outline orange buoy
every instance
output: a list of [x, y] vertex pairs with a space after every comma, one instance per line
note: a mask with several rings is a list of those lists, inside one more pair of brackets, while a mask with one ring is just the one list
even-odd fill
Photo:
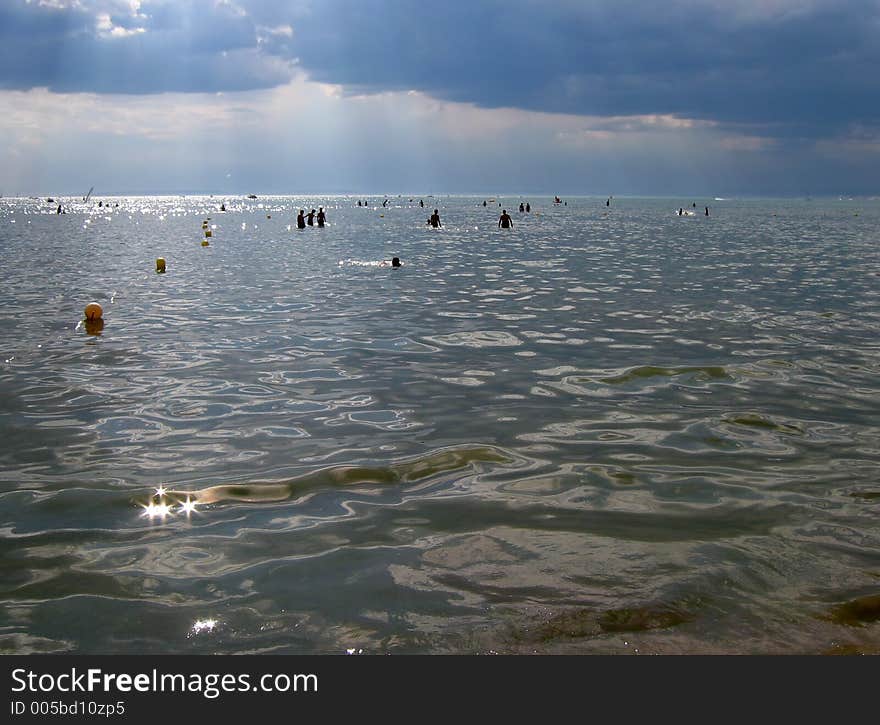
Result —
[[103, 310], [100, 304], [96, 302], [92, 302], [86, 305], [84, 312], [86, 320], [93, 321], [102, 319]]

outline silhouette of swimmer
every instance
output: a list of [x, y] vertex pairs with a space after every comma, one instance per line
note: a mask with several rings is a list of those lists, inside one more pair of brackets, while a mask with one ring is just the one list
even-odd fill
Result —
[[705, 207], [705, 216], [709, 217], [709, 208], [707, 207]]
[[530, 213], [531, 209], [530, 207], [530, 203], [526, 203], [526, 212], [529, 213]]
[[499, 228], [512, 228], [513, 224], [512, 219], [503, 208], [498, 224]]
[[434, 228], [442, 227], [439, 214], [437, 209], [434, 209], [434, 212], [430, 218], [429, 217], [428, 223]]
[[519, 208], [519, 210], [522, 214], [525, 210], [525, 208], [523, 203], [520, 203]]
[[221, 203], [220, 211], [223, 212], [227, 211], [226, 210], [225, 203]]
[[62, 212], [62, 206], [59, 204], [56, 211], [56, 214], [61, 214]]
[[317, 225], [323, 228], [326, 220], [326, 216], [323, 210], [323, 207], [319, 207], [319, 210], [317, 214]]
[[400, 259], [398, 257], [394, 257], [391, 263], [392, 267], [400, 267], [401, 265]]
[[297, 218], [297, 228], [301, 229], [305, 228], [306, 224], [304, 216], [304, 210], [300, 209]]
[[357, 206], [360, 207], [362, 206], [361, 202], [359, 199], [357, 202]]
[[420, 203], [419, 201], [420, 207], [424, 208], [424, 204], [423, 200], [420, 199]]
[[385, 207], [387, 207], [388, 202], [387, 197], [383, 202], [382, 206]]
[[315, 211], [316, 210], [312, 209], [311, 210], [307, 216], [307, 224], [310, 226], [314, 226], [314, 221]]
[[607, 201], [606, 199], [606, 207], [610, 207], [610, 197]]
[[487, 206], [487, 202], [484, 200], [482, 205], [485, 207]]
[[683, 210], [681, 207], [678, 212], [678, 215], [683, 215]]

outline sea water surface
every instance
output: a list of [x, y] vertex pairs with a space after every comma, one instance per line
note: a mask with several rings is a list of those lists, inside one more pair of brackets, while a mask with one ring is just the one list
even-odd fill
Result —
[[[359, 197], [263, 197], [177, 196], [63, 200], [66, 215], [44, 199], [0, 199], [0, 332], [0, 650], [6, 653], [880, 653], [880, 200], [861, 200], [576, 199], [444, 197]], [[328, 227], [296, 230], [296, 211], [326, 208]], [[83, 308], [94, 300], [104, 306], [103, 325], [83, 325]], [[513, 230], [498, 229], [499, 202], [513, 214]], [[433, 231], [424, 222], [436, 207], [445, 226]]]

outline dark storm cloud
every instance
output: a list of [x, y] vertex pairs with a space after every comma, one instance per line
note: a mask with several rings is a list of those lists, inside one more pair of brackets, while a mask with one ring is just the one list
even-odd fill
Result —
[[187, 92], [234, 91], [273, 87], [287, 82], [292, 74], [290, 63], [276, 55], [265, 54], [259, 47], [254, 22], [234, 6], [209, 0], [185, 2], [143, 2], [135, 13], [128, 4], [109, 0], [86, 0], [63, 7], [13, 0], [0, 4], [0, 88], [17, 90], [43, 86], [58, 92], [80, 92], [146, 94], [172, 91]]
[[[0, 87], [11, 88], [46, 86], [53, 90], [125, 93], [236, 90], [271, 87], [288, 81], [297, 66], [313, 80], [342, 85], [350, 94], [415, 89], [439, 98], [482, 106], [592, 115], [668, 114], [761, 128], [764, 135], [815, 136], [838, 132], [854, 124], [876, 125], [880, 108], [880, 0], [754, 1], [591, 2], [518, 0], [455, 0], [431, 5], [418, 1], [324, 0], [298, 3], [269, 0], [170, 2], [147, 0], [134, 9], [113, 0], [85, 0], [63, 9], [15, 0], [0, 7]], [[115, 35], [95, 22], [101, 12], [110, 14]]]
[[316, 3], [312, 15], [296, 37], [296, 52], [303, 68], [316, 80], [341, 84], [353, 90], [418, 89], [440, 98], [493, 107], [507, 106], [533, 110], [595, 115], [668, 114], [733, 123], [796, 126], [799, 131], [812, 131], [880, 118], [880, 4], [875, 0], [816, 3], [809, 9], [790, 2], [775, 14], [761, 7], [773, 4], [755, 2], [750, 13], [748, 3], [649, 2], [513, 2], [449, 3], [435, 8], [404, 1], [388, 3], [380, 14], [368, 4], [346, 0]]

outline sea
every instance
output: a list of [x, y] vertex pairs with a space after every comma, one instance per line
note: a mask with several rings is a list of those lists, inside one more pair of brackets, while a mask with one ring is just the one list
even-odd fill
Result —
[[[485, 196], [214, 196], [0, 197], [0, 652], [106, 654], [880, 654], [880, 199], [787, 199]], [[297, 211], [325, 210], [327, 226], [296, 229]], [[84, 320], [85, 306], [96, 302], [101, 319]], [[502, 208], [511, 213], [513, 229], [498, 228]], [[443, 227], [425, 224], [436, 207]]]

